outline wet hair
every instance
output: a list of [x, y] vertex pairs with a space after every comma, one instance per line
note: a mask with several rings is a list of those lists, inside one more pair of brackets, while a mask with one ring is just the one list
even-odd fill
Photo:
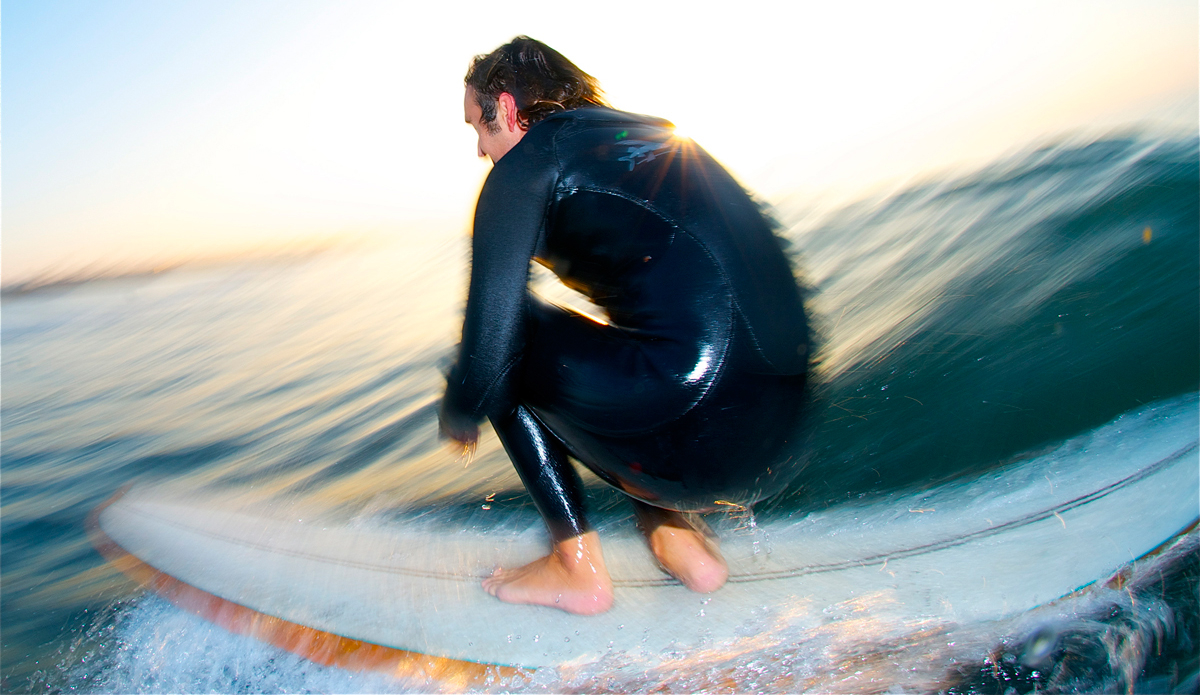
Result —
[[519, 36], [490, 53], [476, 56], [472, 61], [464, 80], [465, 85], [474, 90], [476, 100], [482, 111], [482, 121], [491, 133], [499, 132], [496, 103], [500, 95], [506, 92], [512, 95], [517, 106], [517, 121], [524, 130], [554, 113], [589, 106], [608, 106], [597, 81], [549, 46], [526, 36]]

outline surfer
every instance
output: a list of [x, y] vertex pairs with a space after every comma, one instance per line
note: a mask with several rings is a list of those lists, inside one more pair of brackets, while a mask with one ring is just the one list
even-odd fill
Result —
[[[483, 587], [502, 601], [552, 606], [583, 615], [608, 610], [614, 597], [597, 535], [585, 517], [581, 483], [569, 455], [633, 499], [639, 525], [661, 567], [697, 592], [714, 592], [729, 574], [714, 537], [697, 513], [742, 509], [781, 490], [799, 472], [795, 438], [803, 402], [808, 356], [807, 328], [800, 291], [770, 222], [743, 189], [716, 161], [662, 119], [616, 111], [605, 102], [596, 80], [551, 48], [527, 37], [521, 37], [473, 61], [465, 77], [464, 118], [478, 133], [478, 155], [494, 162], [475, 210], [470, 285], [459, 354], [450, 372], [439, 416], [441, 433], [469, 450], [478, 438], [478, 423], [488, 418], [547, 524], [554, 544], [550, 555], [518, 569], [498, 569]], [[531, 259], [551, 269], [564, 284], [583, 293], [606, 312], [606, 323], [542, 301], [526, 287]]]

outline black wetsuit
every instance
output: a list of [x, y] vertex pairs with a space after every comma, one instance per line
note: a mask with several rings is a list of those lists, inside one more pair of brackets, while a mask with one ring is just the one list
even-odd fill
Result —
[[[668, 121], [601, 108], [587, 108], [556, 114], [532, 126], [519, 143], [495, 164], [480, 194], [474, 221], [473, 260], [460, 357], [450, 373], [442, 411], [443, 428], [464, 433], [485, 416], [491, 421], [557, 541], [587, 531], [578, 479], [567, 458], [568, 451], [603, 479], [644, 503], [684, 511], [709, 511], [727, 505], [745, 505], [779, 491], [797, 472], [794, 436], [804, 398], [809, 341], [801, 296], [788, 262], [760, 209], [721, 166], [691, 141], [675, 137]], [[534, 298], [527, 288], [530, 259], [537, 259], [608, 312], [608, 326]]]

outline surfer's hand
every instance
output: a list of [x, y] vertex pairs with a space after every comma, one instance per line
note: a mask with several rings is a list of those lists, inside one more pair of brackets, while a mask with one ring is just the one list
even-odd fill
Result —
[[455, 412], [452, 408], [448, 408], [444, 399], [439, 410], [439, 432], [441, 438], [451, 440], [456, 443], [457, 447], [474, 449], [479, 433], [478, 425]]

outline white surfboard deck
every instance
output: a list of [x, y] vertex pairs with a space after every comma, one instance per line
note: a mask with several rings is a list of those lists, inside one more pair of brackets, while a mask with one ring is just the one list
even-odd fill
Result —
[[730, 569], [730, 583], [712, 595], [696, 595], [662, 574], [634, 528], [604, 535], [604, 553], [615, 583], [615, 608], [599, 617], [576, 617], [551, 608], [503, 604], [483, 591], [479, 582], [497, 566], [516, 567], [547, 552], [545, 537], [538, 533], [468, 529], [455, 533], [434, 530], [416, 520], [366, 526], [332, 525], [313, 519], [285, 520], [169, 492], [162, 486], [137, 486], [97, 517], [101, 530], [124, 550], [161, 572], [228, 601], [317, 630], [397, 649], [479, 663], [531, 667], [590, 664], [613, 652], [656, 659], [665, 652], [743, 643], [769, 644], [773, 632], [821, 626], [831, 610], [868, 609], [873, 619], [888, 621], [958, 621], [995, 619], [1025, 611], [1100, 580], [1161, 544], [1200, 516], [1197, 400], [1195, 394], [1132, 413], [1050, 452], [976, 479], [917, 493], [842, 505], [722, 536], [722, 549]]

